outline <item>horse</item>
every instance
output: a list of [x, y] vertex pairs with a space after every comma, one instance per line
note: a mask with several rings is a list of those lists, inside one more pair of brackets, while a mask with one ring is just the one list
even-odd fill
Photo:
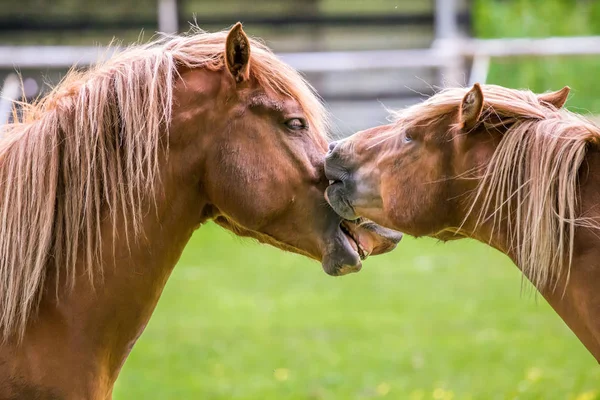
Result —
[[362, 220], [360, 224], [344, 221], [326, 204], [323, 194], [327, 184], [322, 163], [327, 150], [327, 112], [314, 91], [298, 72], [281, 61], [261, 42], [247, 37], [239, 23], [226, 32], [208, 33], [196, 29], [184, 36], [163, 36], [149, 43], [133, 46], [83, 72], [73, 71], [42, 100], [22, 107], [14, 122], [3, 127], [0, 152], [0, 399], [108, 399], [123, 363], [150, 318], [170, 274], [194, 230], [210, 220], [240, 236], [244, 236], [320, 261], [328, 275], [341, 275], [360, 270], [364, 257], [393, 250], [402, 235]]
[[600, 217], [600, 127], [587, 119], [563, 108], [571, 89], [567, 87], [555, 92], [536, 94], [528, 90], [516, 90], [494, 85], [475, 85], [471, 88], [448, 88], [409, 108], [391, 113], [389, 123], [356, 133], [347, 140], [331, 143], [326, 162], [326, 174], [331, 184], [326, 191], [327, 200], [342, 217], [352, 219], [361, 216], [383, 225], [417, 237], [428, 236], [445, 241], [469, 237], [490, 245], [510, 257], [596, 359], [600, 362], [600, 239], [598, 232]]

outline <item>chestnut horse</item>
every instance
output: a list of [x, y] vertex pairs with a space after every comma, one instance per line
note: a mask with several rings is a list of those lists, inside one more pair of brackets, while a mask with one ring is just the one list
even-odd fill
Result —
[[600, 211], [600, 128], [587, 120], [562, 108], [569, 93], [568, 86], [557, 92], [537, 95], [529, 91], [513, 90], [497, 86], [476, 84], [472, 89], [453, 88], [445, 90], [422, 103], [396, 113], [390, 124], [362, 131], [342, 142], [332, 143], [326, 161], [326, 174], [333, 184], [325, 192], [329, 202], [340, 215], [349, 219], [363, 216], [383, 225], [416, 236], [429, 236], [443, 240], [470, 237], [489, 244], [509, 256], [541, 293], [597, 360], [600, 361]]
[[342, 222], [322, 197], [327, 184], [322, 163], [327, 150], [326, 117], [323, 106], [303, 78], [259, 42], [248, 39], [238, 23], [229, 33], [195, 33], [182, 37], [171, 37], [128, 49], [82, 74], [73, 73], [38, 104], [27, 106], [18, 121], [4, 127], [0, 150], [0, 399], [108, 399], [121, 366], [151, 316], [165, 284], [193, 231], [210, 218], [232, 232], [322, 261], [323, 269], [332, 276], [360, 270], [362, 257], [391, 250], [401, 235], [369, 223], [360, 225]]

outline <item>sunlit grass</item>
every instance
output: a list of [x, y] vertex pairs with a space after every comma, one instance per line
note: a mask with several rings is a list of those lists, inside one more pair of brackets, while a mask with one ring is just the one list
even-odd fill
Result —
[[600, 367], [543, 300], [526, 291], [522, 293], [520, 274], [505, 256], [481, 244], [465, 241], [445, 244], [406, 238], [394, 253], [369, 259], [361, 273], [341, 278], [329, 278], [315, 262], [237, 238], [211, 224], [201, 229], [194, 237], [173, 274], [150, 323], [125, 366], [115, 392], [115, 399], [363, 399], [383, 397], [398, 399], [494, 399], [585, 398], [595, 396], [600, 380]]

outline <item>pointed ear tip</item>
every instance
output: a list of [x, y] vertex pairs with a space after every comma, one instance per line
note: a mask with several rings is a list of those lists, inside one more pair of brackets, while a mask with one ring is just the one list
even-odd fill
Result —
[[476, 82], [478, 83], [474, 83], [472, 87], [468, 90], [467, 94], [475, 93], [483, 95], [483, 92], [480, 83]]
[[229, 31], [229, 32], [228, 36], [232, 36], [234, 34], [238, 33], [243, 32], [243, 28], [241, 22], [237, 22]]
[[483, 92], [480, 84], [479, 83], [475, 83], [472, 87], [466, 94], [463, 100], [463, 101], [471, 103], [482, 103], [483, 101]]

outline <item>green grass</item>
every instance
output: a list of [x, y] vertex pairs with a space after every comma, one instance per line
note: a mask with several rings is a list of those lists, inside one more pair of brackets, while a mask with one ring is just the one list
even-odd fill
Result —
[[155, 313], [128, 360], [117, 383], [114, 399], [366, 399], [382, 397], [397, 399], [594, 399], [600, 378], [600, 367], [541, 297], [522, 291], [520, 273], [505, 256], [483, 245], [468, 241], [441, 244], [428, 239], [405, 238], [395, 252], [369, 259], [360, 273], [337, 279], [327, 276], [317, 263], [236, 237], [212, 224], [198, 230], [171, 277]]

